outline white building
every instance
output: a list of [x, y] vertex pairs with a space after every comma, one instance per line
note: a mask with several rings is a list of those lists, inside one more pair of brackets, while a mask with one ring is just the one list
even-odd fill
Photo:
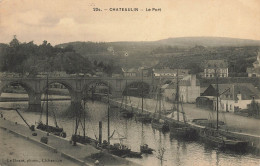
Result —
[[[230, 112], [234, 112], [237, 110], [243, 109], [247, 109], [247, 105], [251, 103], [253, 98], [258, 102], [260, 102], [260, 93], [258, 89], [254, 87], [251, 83], [235, 83], [233, 84], [219, 84], [219, 95], [220, 93], [218, 107], [219, 105], [219, 111]], [[211, 84], [205, 91], [202, 95], [203, 96], [207, 96], [214, 97], [213, 102], [213, 109], [216, 110], [216, 84]]]
[[176, 77], [177, 75], [177, 71], [179, 76], [180, 77], [182, 78], [188, 75], [189, 71], [189, 69], [153, 69], [154, 78], [155, 77]]
[[208, 60], [205, 65], [204, 70], [204, 77], [207, 78], [215, 77], [216, 74], [218, 74], [218, 77], [228, 77], [228, 63], [226, 61], [222, 60]]
[[259, 51], [257, 56], [257, 60], [253, 63], [253, 67], [251, 67], [247, 68], [248, 77], [260, 77], [260, 51]]
[[[200, 96], [200, 85], [199, 80], [196, 79], [196, 75], [187, 75], [187, 76], [180, 80], [179, 83], [179, 93], [180, 101], [182, 101], [184, 103], [194, 103], [196, 102], [196, 98]], [[176, 90], [177, 85], [176, 84], [176, 80], [172, 80], [174, 81], [170, 84], [166, 84], [163, 86], [162, 87], [164, 90], [163, 97], [167, 100], [175, 100]]]

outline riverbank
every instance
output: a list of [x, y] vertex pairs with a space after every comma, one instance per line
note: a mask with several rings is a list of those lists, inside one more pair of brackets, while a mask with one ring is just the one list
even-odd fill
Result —
[[[76, 164], [81, 165], [94, 165], [94, 162], [98, 159], [101, 165], [115, 165], [126, 166], [130, 165], [137, 166], [139, 165], [125, 159], [114, 156], [102, 151], [98, 150], [91, 145], [87, 144], [88, 145], [77, 144], [77, 146], [73, 146], [68, 139], [64, 139], [50, 134], [48, 137], [48, 144], [44, 144], [40, 142], [41, 137], [45, 136], [46, 138], [46, 133], [40, 130], [36, 130], [37, 136], [32, 136], [33, 132], [29, 130], [26, 126], [20, 124], [16, 124], [16, 123], [0, 117], [0, 127], [5, 130], [13, 133], [18, 136], [27, 140], [34, 144], [49, 150], [53, 153], [57, 153]], [[14, 153], [20, 145], [13, 142], [8, 142], [10, 140], [6, 139], [3, 141], [5, 145], [11, 144], [15, 145], [13, 149]], [[29, 146], [23, 149], [31, 148], [32, 150], [37, 151], [37, 148], [33, 149], [34, 148]], [[1, 158], [7, 161], [8, 158]], [[44, 158], [47, 156], [40, 156]]]
[[[259, 151], [260, 149], [260, 132], [259, 128], [260, 124], [260, 120], [244, 117], [237, 115], [229, 113], [223, 113], [219, 116], [219, 120], [223, 121], [226, 123], [226, 127], [223, 131], [224, 134], [233, 137], [249, 142], [249, 146], [250, 146], [257, 151]], [[188, 123], [192, 125], [192, 123], [189, 123], [194, 119], [203, 118], [212, 119], [216, 120], [216, 115], [212, 112], [203, 109], [197, 108], [195, 104], [185, 104], [182, 106], [185, 111], [186, 118], [188, 119]], [[138, 102], [139, 98], [131, 98], [131, 103], [125, 108], [130, 110], [134, 110], [134, 112], [138, 112], [142, 109], [139, 108], [140, 106]], [[156, 101], [151, 99], [149, 99], [149, 101], [145, 104], [149, 107], [143, 111], [150, 113], [154, 113], [154, 111], [156, 107]], [[121, 105], [121, 101], [118, 99], [112, 99], [111, 98], [110, 103], [111, 104], [118, 107]], [[162, 116], [163, 119], [170, 123], [173, 119], [177, 120], [176, 119], [177, 116], [171, 117], [171, 115], [167, 116]], [[170, 103], [165, 103], [164, 107], [166, 108], [164, 109], [168, 109], [172, 108]], [[106, 102], [106, 98], [102, 98], [104, 99], [102, 100]], [[182, 120], [182, 116], [180, 119]]]

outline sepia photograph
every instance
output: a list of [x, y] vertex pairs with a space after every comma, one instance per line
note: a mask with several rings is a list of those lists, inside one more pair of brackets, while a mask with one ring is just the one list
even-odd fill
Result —
[[0, 0], [0, 166], [260, 166], [260, 0], [254, 0], [73, 0]]

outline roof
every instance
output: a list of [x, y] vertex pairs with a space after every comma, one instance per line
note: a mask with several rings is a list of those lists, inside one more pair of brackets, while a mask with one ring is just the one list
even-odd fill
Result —
[[248, 67], [246, 72], [249, 73], [256, 74], [254, 73], [260, 74], [260, 68], [256, 68]]
[[139, 72], [138, 69], [134, 68], [122, 68], [123, 73], [124, 72], [128, 72], [135, 73]]
[[[179, 81], [179, 86], [191, 86], [191, 83], [192, 79], [191, 81], [192, 77], [194, 79], [196, 79], [196, 86], [199, 86], [200, 84], [199, 80], [195, 78], [197, 77], [194, 75], [187, 75], [187, 76], [180, 80]], [[173, 79], [170, 84], [164, 84], [169, 86], [165, 87], [165, 89], [176, 89], [177, 84], [176, 86], [176, 84], [177, 80], [175, 79]]]
[[228, 65], [227, 61], [223, 60], [208, 60], [205, 65], [205, 68], [227, 68], [228, 66]]
[[160, 73], [158, 74], [163, 73], [173, 73], [177, 74], [177, 70], [179, 75], [180, 73], [180, 75], [183, 74], [188, 74], [189, 70], [190, 69], [154, 69], [154, 73]]
[[170, 84], [165, 84], [161, 86], [162, 89], [166, 89], [169, 85]]
[[[225, 95], [226, 94], [234, 95], [232, 94], [234, 93], [235, 100], [237, 100], [237, 95], [240, 94], [241, 94], [242, 98], [242, 100], [250, 100], [254, 97], [256, 99], [260, 99], [260, 93], [258, 89], [253, 86], [253, 84], [249, 83], [237, 83], [233, 84], [220, 84], [218, 85], [220, 94], [226, 91]], [[212, 84], [212, 87], [216, 89], [216, 84]]]

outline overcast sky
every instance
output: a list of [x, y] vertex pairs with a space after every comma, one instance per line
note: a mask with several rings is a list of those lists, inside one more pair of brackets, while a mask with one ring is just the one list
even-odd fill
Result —
[[[33, 41], [39, 45], [44, 39], [54, 45], [61, 43], [73, 41], [151, 41], [174, 37], [201, 36], [209, 36], [228, 37], [250, 39], [260, 40], [260, 0], [0, 0], [0, 42], [5, 43], [9, 43], [15, 34], [21, 42], [26, 42]], [[115, 8], [138, 8], [139, 12], [116, 12], [104, 11], [104, 9]], [[146, 12], [145, 8], [161, 8], [161, 12]], [[103, 11], [97, 12], [93, 11], [93, 7], [97, 7], [103, 9]]]

